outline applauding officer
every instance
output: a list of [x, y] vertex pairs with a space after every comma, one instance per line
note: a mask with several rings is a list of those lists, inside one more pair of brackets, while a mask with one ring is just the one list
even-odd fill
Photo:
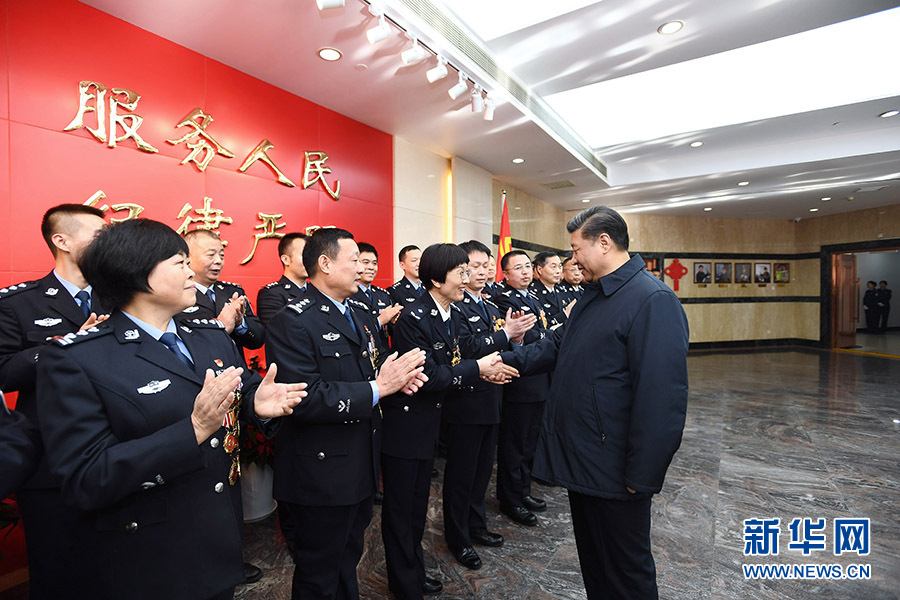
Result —
[[377, 322], [366, 310], [356, 309], [346, 300], [357, 291], [361, 267], [352, 234], [339, 228], [318, 229], [307, 241], [302, 258], [309, 275], [306, 295], [277, 314], [270, 323], [267, 354], [280, 365], [279, 379], [307, 381], [309, 395], [289, 419], [285, 419], [276, 441], [274, 494], [282, 507], [282, 529], [294, 549], [295, 566], [291, 597], [295, 599], [358, 599], [356, 569], [363, 550], [365, 530], [371, 518], [378, 471], [381, 431], [379, 399], [402, 389], [410, 393], [421, 384], [423, 353], [414, 348], [402, 357], [390, 356], [379, 340]]
[[81, 584], [72, 584], [65, 597], [108, 599], [165, 598], [169, 599], [230, 598], [236, 584], [243, 582], [239, 474], [239, 422], [247, 419], [266, 432], [280, 422], [268, 420], [289, 413], [304, 395], [303, 384], [275, 384], [273, 364], [266, 379], [240, 368], [244, 361], [218, 321], [192, 320], [177, 324], [172, 318], [194, 302], [193, 274], [187, 264], [187, 246], [177, 233], [162, 223], [142, 219], [123, 222], [103, 230], [79, 262], [86, 278], [115, 310], [105, 322], [88, 330], [66, 336], [43, 351], [38, 366], [38, 405], [42, 414], [41, 427], [51, 468], [62, 480], [63, 498], [81, 510], [79, 552], [66, 559], [79, 565], [86, 576]]
[[403, 311], [396, 325], [393, 338], [394, 348], [402, 353], [421, 348], [425, 350], [425, 385], [412, 399], [398, 394], [384, 399], [384, 434], [382, 465], [384, 485], [383, 522], [382, 532], [387, 565], [389, 588], [399, 600], [420, 598], [425, 594], [438, 593], [442, 588], [441, 582], [426, 577], [421, 543], [424, 532], [432, 469], [441, 416], [441, 408], [449, 391], [473, 386], [479, 382], [479, 375], [505, 381], [517, 372], [500, 362], [496, 352], [475, 360], [463, 358], [461, 348], [471, 343], [470, 355], [482, 356], [479, 344], [495, 345], [494, 338], [466, 340], [460, 338], [461, 331], [459, 310], [450, 304], [462, 299], [468, 275], [468, 255], [454, 244], [436, 244], [428, 247], [422, 255], [420, 270], [426, 293]]
[[304, 292], [308, 275], [302, 261], [302, 254], [307, 238], [306, 234], [294, 232], [286, 234], [279, 242], [278, 249], [280, 260], [283, 267], [283, 275], [278, 281], [270, 283], [259, 290], [257, 297], [257, 309], [259, 318], [265, 327], [275, 314]]
[[[50, 339], [94, 325], [103, 318], [99, 300], [76, 262], [104, 223], [100, 209], [78, 204], [64, 204], [49, 209], [43, 216], [41, 232], [54, 257], [54, 269], [42, 279], [0, 288], [0, 390], [18, 393], [17, 410], [36, 428], [40, 422], [35, 395], [37, 359]], [[61, 598], [69, 592], [69, 582], [79, 575], [71, 570], [69, 557], [78, 552], [80, 542], [72, 524], [74, 515], [71, 509], [63, 505], [57, 477], [52, 476], [38, 444], [38, 467], [16, 497], [24, 523], [30, 575], [30, 595], [33, 600]]]
[[398, 255], [401, 268], [405, 276], [393, 284], [387, 290], [395, 304], [399, 304], [405, 307], [413, 303], [418, 297], [422, 296], [425, 290], [419, 275], [419, 268], [422, 252], [416, 245], [409, 245], [402, 248]]
[[364, 304], [369, 311], [378, 321], [381, 328], [381, 335], [386, 345], [388, 341], [387, 327], [396, 321], [403, 307], [399, 304], [395, 304], [387, 291], [374, 285], [373, 282], [378, 272], [378, 254], [374, 246], [361, 241], [358, 245], [360, 253], [359, 259], [363, 269], [359, 282], [359, 289], [352, 298]]
[[[471, 544], [495, 547], [502, 545], [504, 537], [488, 530], [485, 509], [485, 495], [493, 468], [500, 417], [502, 387], [480, 380], [475, 385], [449, 392], [443, 415], [447, 425], [447, 457], [443, 489], [444, 536], [449, 548], [460, 563], [471, 569], [480, 569], [481, 560]], [[535, 322], [535, 316], [519, 313], [515, 318], [509, 310], [504, 321], [498, 307], [482, 296], [489, 269], [489, 249], [480, 242], [473, 240], [459, 245], [469, 257], [468, 267], [470, 272], [463, 299], [453, 305], [459, 308], [461, 351], [463, 358], [479, 358], [491, 352], [508, 348], [510, 341], [518, 343], [524, 334]]]

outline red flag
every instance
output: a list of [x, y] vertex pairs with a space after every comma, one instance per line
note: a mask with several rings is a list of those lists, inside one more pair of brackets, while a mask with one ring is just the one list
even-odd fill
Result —
[[511, 251], [511, 235], [508, 209], [506, 201], [506, 191], [503, 189], [501, 198], [502, 202], [502, 210], [501, 223], [498, 246], [498, 255], [496, 261], [496, 274], [495, 281], [500, 283], [504, 278], [501, 266], [501, 261], [504, 255]]

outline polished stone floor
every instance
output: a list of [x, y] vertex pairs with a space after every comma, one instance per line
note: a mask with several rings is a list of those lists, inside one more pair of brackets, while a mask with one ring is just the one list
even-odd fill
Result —
[[[694, 354], [689, 359], [691, 390], [684, 441], [669, 471], [663, 491], [654, 499], [652, 537], [662, 599], [900, 599], [900, 423], [900, 360], [828, 351], [785, 350], [781, 351]], [[497, 502], [491, 497], [488, 503], [490, 527], [507, 538], [504, 547], [478, 550], [485, 564], [480, 571], [467, 571], [455, 562], [442, 540], [440, 479], [434, 481], [424, 544], [428, 572], [444, 581], [443, 599], [572, 599], [585, 598], [564, 490], [535, 485], [535, 492], [548, 500], [549, 508], [536, 528], [519, 527], [498, 514]], [[273, 518], [246, 526], [245, 557], [266, 570], [261, 582], [237, 588], [240, 600], [276, 600], [290, 597], [291, 561]], [[827, 533], [827, 549], [808, 557], [786, 547], [790, 540], [787, 525], [794, 517], [826, 518], [830, 530], [833, 518], [871, 518], [871, 554], [834, 557], [831, 531]], [[745, 580], [741, 564], [871, 564], [870, 580]], [[380, 507], [376, 507], [359, 573], [363, 598], [388, 598], [380, 534]], [[744, 518], [781, 518], [780, 552], [777, 557], [744, 557]]]
[[894, 330], [879, 334], [873, 334], [861, 332], [857, 333], [855, 349], [861, 351], [874, 353], [891, 355], [900, 357], [900, 330]]

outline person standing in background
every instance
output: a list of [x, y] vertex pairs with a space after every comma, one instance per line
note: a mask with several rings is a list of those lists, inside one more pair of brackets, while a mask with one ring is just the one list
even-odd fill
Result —
[[890, 307], [892, 295], [892, 291], [887, 288], [888, 282], [885, 280], [880, 280], [877, 292], [877, 301], [879, 308], [879, 319], [878, 328], [880, 333], [885, 333], [887, 330], [890, 311]]
[[305, 289], [307, 277], [307, 273], [302, 261], [302, 253], [306, 243], [307, 235], [302, 233], [295, 232], [286, 234], [279, 242], [278, 249], [280, 260], [283, 267], [283, 275], [278, 281], [267, 284], [257, 292], [257, 310], [260, 321], [266, 326], [275, 314], [301, 295]]

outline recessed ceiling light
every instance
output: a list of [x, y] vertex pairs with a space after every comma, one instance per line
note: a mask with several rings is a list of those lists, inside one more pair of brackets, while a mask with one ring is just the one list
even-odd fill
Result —
[[749, 185], [750, 182], [748, 181], [740, 181], [742, 182], [738, 182], [737, 185], [742, 187], [745, 186]]
[[513, 208], [515, 209], [513, 210], [519, 210], [522, 208], [518, 206], [517, 206]]
[[704, 144], [703, 143], [702, 141], [695, 141], [690, 144], [690, 147], [695, 148], [700, 147]]
[[809, 212], [818, 212], [819, 209], [817, 208], [811, 208], [810, 207]]
[[521, 158], [514, 158], [513, 160], [512, 158], [512, 163], [517, 164], [521, 164], [525, 162], [525, 159]]
[[705, 212], [709, 212], [713, 210], [712, 207], [706, 207], [703, 209]]
[[822, 196], [821, 201], [826, 202], [831, 200], [831, 197], [823, 197]]
[[895, 116], [899, 114], [900, 114], [900, 110], [891, 110], [883, 113], [878, 116], [882, 118], [887, 118]]
[[324, 60], [333, 62], [338, 60], [342, 58], [342, 53], [338, 50], [334, 48], [330, 47], [324, 47], [318, 50], [318, 56]]
[[679, 20], [673, 20], [665, 23], [659, 26], [657, 30], [659, 34], [666, 35], [670, 35], [679, 32], [684, 26], [684, 22]]
[[582, 202], [585, 203], [589, 203], [590, 201], [590, 199], [583, 199]]
[[353, 68], [358, 71], [366, 71], [368, 68], [366, 64], [360, 63]]

